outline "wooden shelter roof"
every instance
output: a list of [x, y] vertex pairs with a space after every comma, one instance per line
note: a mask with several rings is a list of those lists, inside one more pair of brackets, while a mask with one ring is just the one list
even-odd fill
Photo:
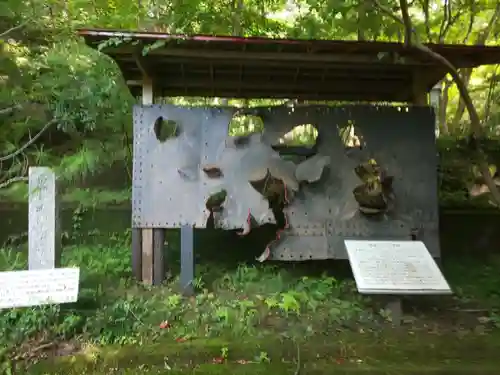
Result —
[[[401, 43], [344, 41], [272, 39], [268, 38], [215, 36], [187, 36], [150, 32], [106, 30], [100, 29], [80, 29], [78, 33], [90, 47], [97, 49], [102, 42], [114, 38], [122, 40], [119, 44], [108, 43], [100, 50], [116, 61], [133, 93], [141, 95], [140, 84], [145, 74], [153, 80], [156, 94], [167, 96], [208, 96], [242, 98], [293, 98], [313, 100], [372, 101], [404, 102], [413, 100], [414, 87], [429, 90], [446, 75], [446, 70], [438, 63], [419, 51], [407, 48]], [[500, 46], [493, 47], [458, 45], [426, 44], [429, 48], [445, 57], [459, 69], [500, 63]], [[144, 47], [152, 44], [156, 47], [143, 56]]]

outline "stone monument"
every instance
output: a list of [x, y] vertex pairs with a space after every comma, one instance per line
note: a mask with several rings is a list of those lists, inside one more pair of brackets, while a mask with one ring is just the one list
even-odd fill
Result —
[[29, 216], [28, 220], [29, 270], [43, 270], [56, 268], [60, 266], [61, 246], [61, 240], [57, 183], [56, 175], [49, 167], [30, 167], [29, 172]]
[[76, 302], [78, 297], [80, 272], [79, 268], [60, 268], [61, 243], [59, 213], [56, 176], [50, 168], [42, 167], [31, 167], [29, 171], [29, 227], [28, 231], [29, 255], [29, 271], [18, 271], [0, 272], [0, 310], [4, 309]]

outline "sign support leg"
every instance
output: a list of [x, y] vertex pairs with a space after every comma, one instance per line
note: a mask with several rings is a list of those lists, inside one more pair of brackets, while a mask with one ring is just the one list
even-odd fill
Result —
[[400, 326], [401, 324], [403, 315], [402, 302], [401, 298], [396, 296], [391, 296], [391, 298], [387, 304], [386, 307], [387, 311], [390, 313], [393, 325], [396, 326]]

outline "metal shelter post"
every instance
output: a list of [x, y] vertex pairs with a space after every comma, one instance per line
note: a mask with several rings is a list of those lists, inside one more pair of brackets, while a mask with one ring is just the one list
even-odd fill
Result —
[[192, 295], [194, 292], [193, 280], [194, 280], [194, 230], [192, 226], [188, 225], [182, 225], [181, 228], [181, 264], [180, 281], [182, 293], [185, 295]]

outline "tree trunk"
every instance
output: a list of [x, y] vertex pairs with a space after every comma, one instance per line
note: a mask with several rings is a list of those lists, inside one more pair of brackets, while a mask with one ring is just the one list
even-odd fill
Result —
[[358, 41], [365, 41], [366, 39], [362, 25], [363, 25], [365, 17], [366, 6], [366, 2], [362, 0], [359, 0], [357, 8], [358, 12], [357, 19], [358, 24], [357, 33], [357, 37]]
[[241, 24], [243, 8], [244, 5], [243, 0], [234, 0], [233, 5], [233, 9], [232, 30], [232, 35], [235, 36], [242, 36], [242, 26]]
[[[400, 0], [400, 5], [402, 16], [401, 22], [405, 28], [405, 40], [408, 46], [415, 48], [424, 53], [447, 68], [455, 83], [464, 102], [470, 117], [471, 127], [471, 145], [476, 153], [477, 163], [482, 176], [493, 198], [493, 203], [500, 208], [500, 192], [495, 183], [491, 174], [486, 155], [483, 149], [480, 141], [483, 137], [483, 131], [478, 113], [473, 103], [466, 85], [462, 80], [455, 67], [447, 59], [423, 45], [417, 40], [413, 41], [413, 31], [412, 22], [409, 13], [407, 0]], [[497, 6], [497, 11], [500, 10], [500, 2]]]
[[[232, 35], [235, 36], [242, 36], [242, 27], [241, 23], [243, 8], [244, 5], [243, 0], [234, 0], [232, 5], [233, 9], [232, 28]], [[221, 100], [221, 104], [226, 107], [229, 103], [229, 99], [225, 98]]]
[[[478, 36], [476, 40], [475, 45], [484, 45], [491, 33], [500, 15], [500, 2], [498, 2], [496, 6], [495, 10], [489, 22], [486, 27]], [[464, 101], [462, 97], [460, 97], [457, 109], [454, 116], [450, 127], [452, 132], [457, 129], [465, 111], [466, 106]], [[461, 73], [461, 77], [468, 90], [468, 87], [472, 73], [472, 69], [463, 69]]]
[[[450, 130], [452, 133], [456, 132], [459, 127], [460, 123], [461, 120], [465, 111], [466, 107], [465, 103], [461, 97], [460, 96], [458, 105], [454, 116], [452, 121], [450, 125]], [[470, 80], [472, 73], [472, 69], [468, 68], [467, 69], [463, 69], [461, 73], [461, 79], [463, 80], [464, 84], [468, 90]]]

